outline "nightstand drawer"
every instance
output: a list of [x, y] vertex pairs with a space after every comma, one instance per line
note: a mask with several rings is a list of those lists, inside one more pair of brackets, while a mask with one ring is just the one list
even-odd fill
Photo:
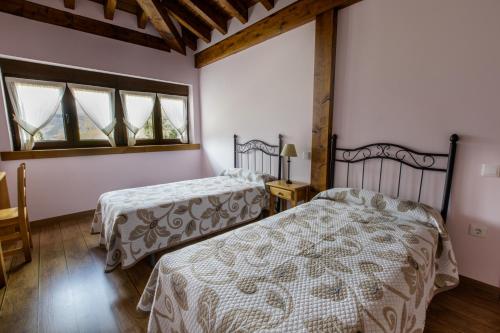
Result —
[[270, 193], [280, 198], [287, 200], [292, 200], [293, 194], [293, 192], [288, 190], [278, 188], [274, 187], [270, 187]]

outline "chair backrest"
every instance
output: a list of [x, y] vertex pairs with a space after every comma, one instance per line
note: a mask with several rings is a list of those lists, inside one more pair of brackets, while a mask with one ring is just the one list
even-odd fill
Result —
[[8, 190], [6, 173], [2, 171], [0, 171], [0, 209], [3, 209], [10, 208], [10, 203]]
[[26, 212], [26, 167], [25, 163], [21, 163], [17, 170], [17, 175], [18, 197], [18, 213], [20, 218], [25, 218]]

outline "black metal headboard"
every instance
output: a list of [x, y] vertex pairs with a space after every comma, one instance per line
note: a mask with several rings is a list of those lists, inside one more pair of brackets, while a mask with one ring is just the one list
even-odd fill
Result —
[[[367, 160], [380, 160], [380, 173], [378, 179], [378, 189], [380, 193], [382, 178], [382, 173], [384, 160], [391, 160], [399, 163], [398, 185], [397, 190], [397, 198], [400, 194], [402, 169], [403, 171], [403, 165], [415, 169], [420, 170], [420, 179], [418, 197], [418, 203], [421, 199], [423, 179], [426, 172], [437, 172], [446, 173], [443, 197], [441, 207], [441, 216], [446, 220], [450, 196], [457, 144], [459, 137], [456, 133], [450, 137], [450, 145], [448, 154], [432, 153], [419, 152], [400, 145], [388, 143], [375, 143], [356, 148], [341, 148], [337, 147], [337, 135], [333, 135], [331, 139], [331, 149], [330, 172], [329, 187], [333, 189], [335, 182], [335, 168], [336, 162], [347, 163], [347, 173], [346, 177], [347, 187], [349, 187], [349, 177], [350, 165], [360, 163], [362, 164], [361, 188], [364, 188], [365, 178], [365, 165]], [[439, 167], [437, 164], [437, 159], [446, 159], [446, 166]]]
[[[263, 173], [269, 174], [280, 179], [282, 175], [282, 158], [280, 155], [283, 144], [283, 137], [280, 133], [278, 136], [278, 145], [272, 145], [257, 139], [250, 140], [244, 143], [238, 143], [238, 137], [235, 133], [234, 138], [234, 167], [246, 168], [253, 171], [259, 171]], [[277, 165], [277, 169], [272, 167]], [[275, 163], [272, 162], [274, 158]], [[259, 156], [260, 154], [260, 160], [259, 162]]]

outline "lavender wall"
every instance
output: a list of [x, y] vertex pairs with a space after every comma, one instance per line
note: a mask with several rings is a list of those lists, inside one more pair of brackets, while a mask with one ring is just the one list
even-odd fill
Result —
[[[86, 210], [94, 208], [99, 195], [107, 191], [122, 188], [197, 178], [201, 175], [201, 151], [181, 151], [153, 153], [31, 160], [26, 161], [28, 172], [28, 194], [30, 217], [34, 220]], [[194, 60], [191, 55], [183, 56], [174, 52], [168, 53], [37, 22], [5, 14], [0, 14], [0, 55], [14, 56], [67, 65], [113, 72], [181, 83], [191, 85], [193, 98], [192, 102], [193, 136], [195, 142], [200, 142], [199, 91], [199, 75], [193, 64]], [[6, 151], [11, 149], [3, 102], [0, 99], [0, 151]], [[8, 172], [10, 192], [13, 203], [16, 195], [15, 169], [21, 161], [4, 162], [0, 161], [0, 169]]]
[[[233, 164], [233, 143], [227, 140], [235, 133], [241, 136], [242, 141], [257, 138], [276, 143], [278, 133], [283, 134], [285, 142], [296, 144], [298, 153], [309, 152], [311, 146], [314, 52], [315, 23], [313, 22], [210, 65], [202, 68], [200, 74], [202, 123], [202, 132], [204, 148], [205, 175], [212, 175]], [[292, 160], [292, 179], [310, 181], [310, 160], [299, 157]]]
[[[435, 151], [447, 151], [449, 134], [456, 132], [461, 135], [451, 200], [451, 210], [448, 225], [456, 253], [460, 273], [496, 286], [500, 286], [500, 179], [480, 177], [481, 163], [500, 164], [500, 2], [496, 0], [439, 0], [402, 1], [398, 0], [367, 0], [340, 11], [334, 122], [340, 145], [357, 145], [380, 140], [391, 140], [419, 149]], [[489, 227], [487, 238], [475, 238], [467, 234], [470, 223]]]

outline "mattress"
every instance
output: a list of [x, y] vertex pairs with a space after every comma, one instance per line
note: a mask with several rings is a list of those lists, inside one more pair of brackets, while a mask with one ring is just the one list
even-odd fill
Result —
[[130, 267], [146, 256], [194, 239], [258, 218], [269, 202], [264, 185], [269, 180], [268, 176], [241, 169], [227, 169], [220, 176], [109, 192], [102, 195], [99, 199], [90, 232], [101, 234], [100, 243], [107, 251], [105, 271], [110, 271], [119, 266], [125, 269]]
[[149, 313], [148, 332], [394, 332], [422, 332], [425, 324], [426, 309], [435, 294], [458, 284], [458, 272], [451, 243], [439, 213], [432, 208], [412, 202], [394, 199], [375, 192], [351, 189], [336, 189], [320, 193], [312, 201], [268, 218], [162, 256], [154, 269], [138, 305], [138, 310]]

